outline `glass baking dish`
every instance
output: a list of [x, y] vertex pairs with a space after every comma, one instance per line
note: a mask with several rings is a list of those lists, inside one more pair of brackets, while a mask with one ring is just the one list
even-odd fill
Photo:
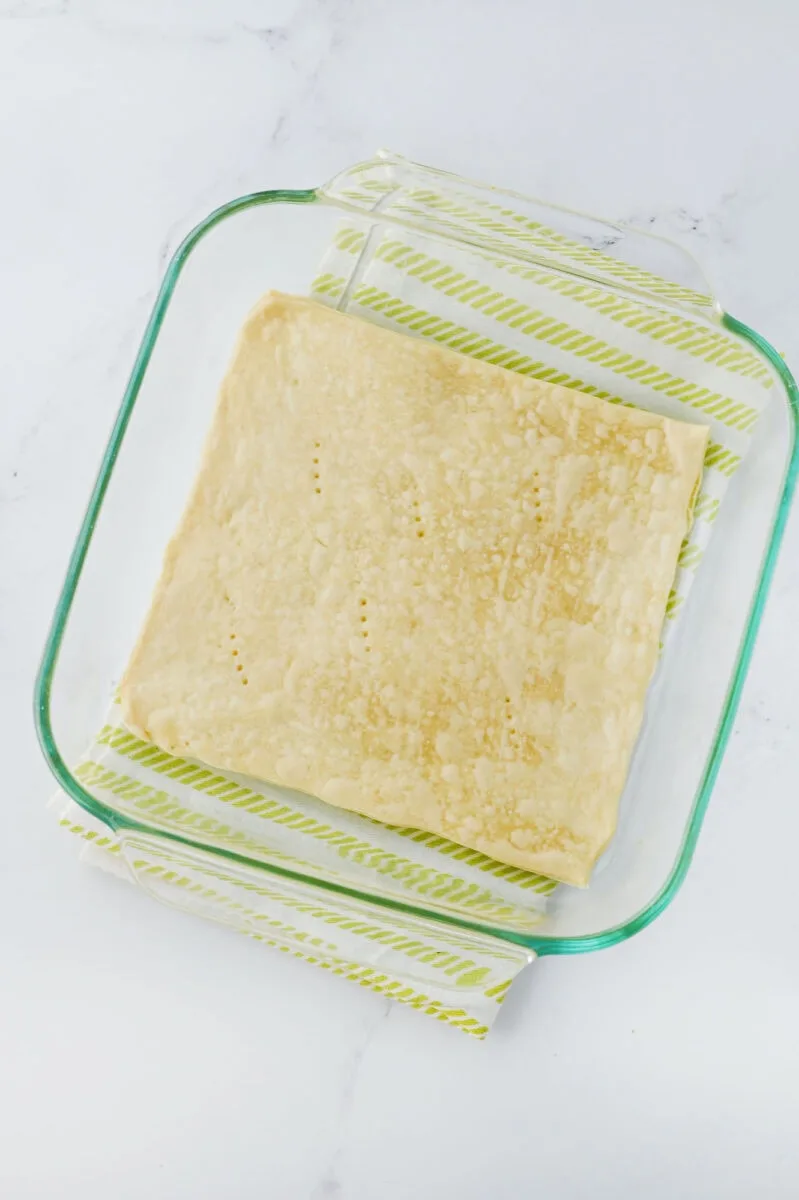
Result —
[[[681, 249], [654, 237], [453, 177], [383, 153], [315, 190], [261, 192], [235, 199], [209, 215], [183, 240], [169, 266], [141, 344], [59, 598], [36, 687], [36, 721], [43, 752], [62, 790], [113, 833], [138, 881], [164, 898], [196, 909], [199, 900], [168, 893], [169, 872], [153, 870], [153, 863], [201, 863], [219, 880], [238, 880], [258, 902], [271, 888], [359, 911], [513, 943], [540, 954], [572, 953], [606, 947], [642, 929], [670, 902], [685, 877], [730, 732], [771, 578], [797, 474], [797, 388], [783, 361], [765, 340], [720, 309], [695, 262]], [[429, 838], [415, 840], [412, 830], [385, 831], [417, 853], [445, 855], [454, 888], [398, 881], [402, 873], [364, 854], [337, 852], [320, 836], [298, 854], [285, 825], [258, 823], [243, 801], [227, 805], [225, 822], [209, 818], [205, 794], [184, 789], [183, 806], [133, 800], [78, 764], [104, 722], [158, 575], [163, 552], [184, 505], [235, 336], [249, 309], [269, 289], [316, 295], [337, 307], [544, 378], [559, 378], [608, 396], [608, 357], [563, 330], [563, 304], [583, 303], [586, 321], [614, 321], [620, 338], [657, 337], [655, 365], [615, 369], [612, 399], [642, 404], [642, 379], [659, 378], [663, 355], [682, 354], [685, 395], [698, 397], [689, 419], [714, 420], [733, 409], [715, 397], [720, 370], [733, 371], [739, 388], [757, 384], [770, 397], [755, 425], [745, 404], [731, 422], [752, 435], [745, 457], [730, 466], [713, 533], [664, 650], [621, 805], [618, 831], [587, 890], [557, 887]], [[486, 349], [483, 300], [497, 271], [512, 282], [514, 308], [495, 303], [511, 345], [516, 310], [544, 315], [535, 357]], [[399, 297], [381, 290], [377, 262], [405, 269], [407, 286], [436, 287], [451, 276], [441, 264], [456, 262], [458, 284], [436, 294], [453, 310], [433, 317], [404, 292]], [[271, 804], [298, 805], [311, 823], [326, 820], [322, 802], [265, 788]], [[347, 814], [348, 845], [375, 839], [375, 823]], [[501, 902], [509, 876], [532, 897], [530, 908]], [[477, 903], [469, 872], [499, 889], [500, 902]], [[248, 781], [231, 780], [216, 786], [216, 797], [247, 794]], [[578, 380], [563, 370], [568, 347], [581, 356]], [[165, 781], [179, 774], [162, 754], [154, 767]], [[252, 931], [251, 909], [225, 918]]]

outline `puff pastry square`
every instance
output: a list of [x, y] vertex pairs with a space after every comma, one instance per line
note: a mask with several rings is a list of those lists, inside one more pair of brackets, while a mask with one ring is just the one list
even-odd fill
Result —
[[378, 327], [304, 299], [271, 293], [249, 315], [224, 382], [200, 470], [121, 688], [124, 719], [133, 731], [173, 753], [313, 793], [331, 804], [387, 822], [432, 831], [497, 859], [582, 886], [610, 837], [656, 658], [665, 607], [702, 469], [707, 430], [539, 382]]

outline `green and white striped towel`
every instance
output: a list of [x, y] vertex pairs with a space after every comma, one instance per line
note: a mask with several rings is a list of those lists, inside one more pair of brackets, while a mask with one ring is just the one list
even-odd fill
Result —
[[[663, 636], [673, 628], [707, 544], [727, 486], [742, 459], [773, 380], [761, 359], [710, 318], [714, 301], [701, 291], [671, 282], [539, 221], [520, 202], [384, 155], [340, 175], [319, 196], [342, 207], [342, 219], [310, 290], [316, 298], [353, 314], [525, 374], [712, 427], [694, 526], [682, 547]], [[89, 860], [131, 878], [159, 898], [228, 924], [257, 939], [410, 1005], [477, 1037], [485, 1036], [514, 977], [535, 956], [524, 947], [469, 928], [422, 918], [401, 906], [423, 909], [478, 926], [499, 924], [516, 934], [531, 934], [544, 919], [553, 882], [501, 864], [427, 833], [390, 827], [330, 808], [315, 799], [205, 768], [141, 742], [120, 725], [116, 708], [75, 773], [87, 789], [135, 821], [332, 885], [327, 889], [149, 835], [109, 831], [61, 793], [54, 802], [62, 824], [83, 839]], [[379, 896], [398, 908], [371, 903], [341, 888]]]

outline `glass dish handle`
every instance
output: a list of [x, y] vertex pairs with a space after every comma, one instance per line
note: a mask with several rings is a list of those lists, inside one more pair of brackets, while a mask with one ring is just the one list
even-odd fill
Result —
[[498, 1006], [516, 975], [536, 957], [530, 949], [476, 930], [455, 928], [411, 913], [391, 910], [351, 895], [318, 888], [287, 876], [266, 875], [258, 869], [157, 835], [128, 829], [118, 831], [121, 853], [133, 879], [155, 899], [229, 927], [358, 982], [382, 994], [405, 1002], [480, 1035], [493, 1021]]
[[720, 320], [723, 311], [700, 265], [687, 250], [665, 238], [496, 187], [479, 184], [453, 174], [412, 162], [390, 151], [380, 149], [372, 159], [344, 170], [317, 191], [318, 198], [345, 210], [421, 233], [464, 243], [475, 249], [539, 266], [644, 301], [700, 313], [705, 318]]

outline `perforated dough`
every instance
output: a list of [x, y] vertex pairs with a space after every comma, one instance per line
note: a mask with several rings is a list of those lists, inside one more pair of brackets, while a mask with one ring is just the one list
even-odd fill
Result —
[[317, 794], [326, 802], [395, 824], [424, 828], [515, 865], [582, 886], [614, 830], [618, 804], [656, 659], [665, 607], [702, 466], [707, 430], [539, 382], [374, 326], [307, 300], [272, 293], [247, 319], [226, 378], [193, 493], [168, 553], [148, 617], [121, 686], [124, 717], [130, 728], [167, 751]]

